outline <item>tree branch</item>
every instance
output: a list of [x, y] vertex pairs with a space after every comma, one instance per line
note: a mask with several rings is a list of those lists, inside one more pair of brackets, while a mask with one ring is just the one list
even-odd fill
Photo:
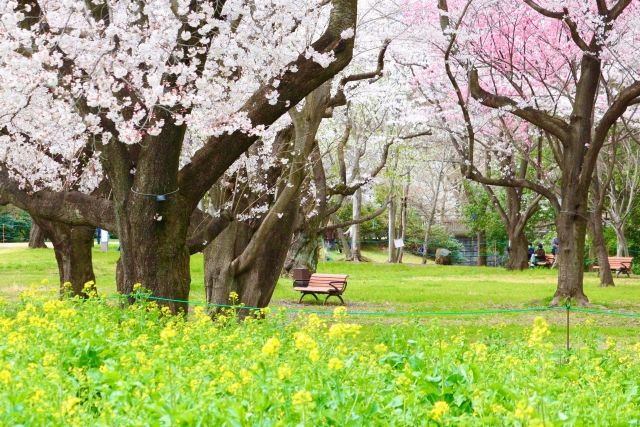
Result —
[[474, 68], [469, 73], [469, 84], [472, 97], [477, 100], [483, 105], [493, 108], [510, 108], [510, 112], [515, 115], [545, 130], [563, 141], [567, 140], [570, 131], [569, 127], [563, 120], [532, 107], [528, 107], [520, 108], [515, 100], [505, 96], [501, 96], [487, 92], [479, 85], [478, 71]]

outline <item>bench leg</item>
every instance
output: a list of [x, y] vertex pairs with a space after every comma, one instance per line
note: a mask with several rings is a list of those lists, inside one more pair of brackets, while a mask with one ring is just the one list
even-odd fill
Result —
[[303, 292], [302, 296], [300, 298], [298, 303], [300, 304], [305, 296], [308, 295], [312, 295], [317, 300], [315, 301], [319, 301], [319, 299], [315, 293], [311, 292]]
[[340, 299], [340, 300], [343, 306], [345, 303], [341, 295], [337, 294], [328, 294], [323, 303], [323, 305], [325, 305], [329, 297], [334, 296]]

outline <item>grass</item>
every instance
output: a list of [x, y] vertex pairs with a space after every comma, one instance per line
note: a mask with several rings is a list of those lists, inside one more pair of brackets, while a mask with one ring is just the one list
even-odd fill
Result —
[[[396, 312], [454, 311], [543, 307], [547, 306], [554, 291], [557, 278], [557, 270], [538, 269], [516, 272], [490, 267], [449, 266], [421, 265], [419, 257], [406, 257], [407, 264], [397, 265], [385, 264], [383, 252], [364, 251], [365, 257], [379, 262], [355, 263], [340, 261], [320, 262], [319, 271], [330, 273], [347, 273], [350, 277], [345, 297], [349, 310], [353, 312], [386, 311]], [[21, 249], [0, 249], [0, 298], [15, 300], [20, 292], [37, 283], [40, 291], [56, 296], [58, 279], [54, 255], [51, 249]], [[615, 288], [599, 288], [596, 274], [588, 272], [585, 276], [585, 291], [596, 308], [640, 313], [640, 284], [637, 277], [617, 279]], [[482, 316], [482, 322], [478, 324], [478, 317], [453, 316], [437, 319], [439, 323], [463, 327], [483, 333], [488, 325], [517, 330], [529, 325], [538, 312], [508, 314], [497, 316]], [[107, 294], [115, 293], [115, 266], [119, 255], [115, 248], [105, 253], [95, 247], [93, 257], [99, 292]], [[293, 308], [314, 308], [312, 298], [307, 296], [309, 302], [298, 305], [299, 293], [292, 290], [290, 279], [282, 278], [277, 285], [271, 305]], [[598, 316], [597, 325], [609, 334], [623, 336], [636, 334], [640, 321], [633, 318]], [[202, 254], [193, 255], [191, 264], [192, 284], [190, 300], [204, 301], [203, 270]], [[403, 317], [389, 316], [381, 317], [362, 316], [372, 323], [400, 323]], [[562, 330], [564, 319], [562, 312], [548, 312], [550, 322], [558, 331]], [[595, 316], [584, 314], [574, 314], [578, 323]]]

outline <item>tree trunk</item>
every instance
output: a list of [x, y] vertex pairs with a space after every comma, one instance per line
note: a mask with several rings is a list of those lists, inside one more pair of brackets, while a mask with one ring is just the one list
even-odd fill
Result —
[[32, 249], [41, 248], [46, 248], [44, 231], [38, 226], [35, 221], [32, 221], [32, 226], [30, 231], [28, 247]]
[[168, 306], [173, 313], [187, 312], [190, 287], [190, 257], [186, 242], [190, 210], [181, 204], [178, 197], [167, 196], [166, 201], [157, 201], [152, 197], [135, 194], [128, 205], [116, 207], [123, 213], [117, 212], [121, 257], [118, 265], [117, 284], [118, 293], [131, 294], [134, 286], [137, 282], [150, 291], [154, 297], [163, 298], [156, 301], [160, 304]]
[[584, 258], [584, 248], [586, 229], [586, 219], [578, 213], [571, 213], [568, 209], [564, 209], [559, 213], [556, 224], [558, 233], [560, 255], [558, 259], [558, 264], [559, 268], [557, 289], [552, 300], [551, 305], [556, 306], [561, 305], [568, 298], [573, 298], [580, 305], [587, 305], [589, 301], [583, 290]]
[[510, 245], [509, 255], [506, 267], [507, 270], [524, 270], [529, 268], [528, 242], [524, 233], [520, 227], [510, 227], [508, 230]]
[[[401, 230], [399, 238], [404, 242], [405, 242], [407, 226], [408, 216], [408, 195], [410, 183], [410, 179], [408, 174], [406, 185], [404, 187], [401, 208]], [[402, 264], [404, 252], [404, 245], [398, 249], [397, 262]]]
[[[68, 291], [74, 296], [88, 297], [84, 291], [85, 284], [89, 282], [96, 282], [92, 262], [92, 251], [95, 228], [82, 226], [71, 226], [62, 223], [38, 219], [39, 228], [49, 236], [53, 246], [59, 271], [60, 285], [60, 295], [63, 296]], [[65, 283], [70, 283], [69, 287], [65, 290]]]
[[597, 256], [599, 269], [598, 271], [600, 279], [600, 286], [603, 287], [615, 286], [608, 259], [608, 253], [604, 237], [602, 219], [602, 211], [595, 208], [591, 215], [591, 219], [590, 223], [591, 227], [593, 244]]
[[486, 241], [484, 232], [478, 232], [477, 235], [478, 254], [477, 261], [477, 266], [487, 266], [487, 254]]
[[207, 302], [214, 304], [229, 304], [229, 294], [235, 291], [238, 295], [238, 302], [248, 307], [266, 307], [269, 303], [281, 272], [289, 249], [295, 221], [297, 203], [292, 203], [288, 211], [284, 212], [279, 225], [270, 229], [267, 240], [269, 244], [265, 245], [265, 249], [246, 270], [238, 274], [231, 272], [229, 268], [232, 261], [240, 256], [249, 243], [255, 230], [241, 222], [234, 222], [211, 243], [204, 251], [205, 281], [205, 287]]
[[344, 233], [344, 231], [342, 228], [338, 228], [337, 227], [336, 232], [339, 237], [340, 243], [341, 248], [346, 260], [348, 261], [351, 257], [351, 250], [349, 246], [349, 242]]
[[388, 212], [388, 263], [397, 263], [395, 244], [394, 246], [394, 241], [396, 237], [396, 206], [395, 197], [390, 197]]
[[623, 224], [617, 224], [614, 228], [616, 235], [616, 256], [621, 257], [629, 257], [629, 250]]
[[[360, 224], [358, 223], [351, 226], [351, 256], [350, 260], [356, 262], [362, 261], [362, 257], [361, 253], [360, 242], [361, 237], [360, 234]], [[361, 189], [357, 189], [353, 196], [353, 210], [352, 219], [355, 220], [359, 219], [361, 217], [362, 197]]]
[[288, 251], [287, 258], [284, 269], [289, 274], [294, 268], [305, 268], [312, 272], [316, 272], [321, 248], [323, 240], [321, 236], [317, 234], [310, 234], [305, 230], [303, 229], [296, 235]]

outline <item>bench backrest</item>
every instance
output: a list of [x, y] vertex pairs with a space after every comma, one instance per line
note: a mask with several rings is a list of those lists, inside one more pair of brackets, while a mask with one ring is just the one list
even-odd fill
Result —
[[632, 263], [633, 257], [608, 257], [609, 265], [610, 263], [610, 268], [612, 268], [616, 269], [622, 267], [630, 268]]
[[338, 289], [341, 290], [346, 286], [348, 275], [344, 274], [325, 274], [316, 273], [312, 274], [308, 284], [309, 287], [330, 287], [329, 282]]

